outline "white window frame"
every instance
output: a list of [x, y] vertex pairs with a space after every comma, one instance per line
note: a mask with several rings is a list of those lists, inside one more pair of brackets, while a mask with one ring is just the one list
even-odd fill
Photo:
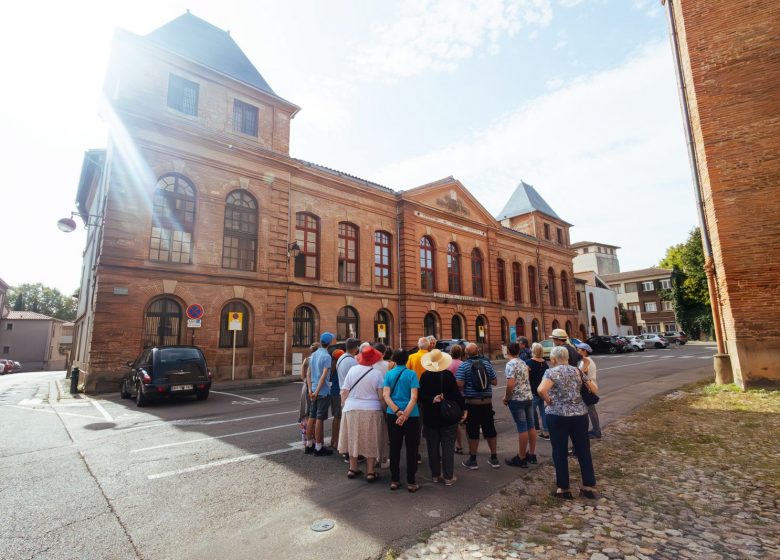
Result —
[[[650, 281], [643, 281], [641, 285], [642, 285], [642, 291], [653, 291], [655, 290], [655, 286], [653, 281], [652, 280]], [[649, 284], [649, 289], [648, 287]]]
[[661, 289], [671, 289], [671, 279], [664, 279], [660, 280], [660, 285]]
[[644, 312], [649, 313], [653, 313], [657, 312], [657, 305], [655, 301], [646, 301], [648, 302], [644, 302]]
[[664, 311], [672, 311], [674, 310], [673, 303], [672, 301], [668, 300], [662, 300], [661, 303], [661, 310]]

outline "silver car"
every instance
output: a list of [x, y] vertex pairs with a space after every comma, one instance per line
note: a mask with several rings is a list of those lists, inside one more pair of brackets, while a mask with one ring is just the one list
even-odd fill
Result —
[[643, 340], [638, 336], [628, 336], [627, 338], [631, 346], [637, 351], [645, 351], [645, 344]]
[[669, 342], [662, 336], [656, 333], [649, 334], [643, 334], [638, 337], [644, 342], [646, 347], [651, 347], [659, 349], [662, 348], [668, 348]]

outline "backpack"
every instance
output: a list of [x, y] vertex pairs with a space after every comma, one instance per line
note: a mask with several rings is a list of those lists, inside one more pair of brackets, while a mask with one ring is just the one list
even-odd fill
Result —
[[481, 359], [473, 359], [471, 365], [471, 370], [472, 384], [475, 391], [484, 392], [488, 390], [490, 386], [490, 379], [484, 363]]

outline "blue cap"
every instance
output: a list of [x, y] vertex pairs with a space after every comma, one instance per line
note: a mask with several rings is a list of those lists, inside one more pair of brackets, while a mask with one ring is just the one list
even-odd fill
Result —
[[331, 343], [334, 339], [335, 337], [332, 333], [328, 332], [325, 332], [321, 334], [320, 338], [320, 342], [323, 344], [327, 345]]
[[582, 342], [578, 344], [575, 346], [579, 349], [585, 350], [586, 351], [590, 354], [592, 354], [592, 348], [586, 343]]

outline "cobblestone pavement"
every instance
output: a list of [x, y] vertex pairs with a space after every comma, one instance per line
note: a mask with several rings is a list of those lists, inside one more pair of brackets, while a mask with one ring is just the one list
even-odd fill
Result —
[[[657, 559], [780, 558], [780, 392], [751, 391], [745, 394], [732, 389], [698, 385], [659, 398], [630, 417], [607, 428], [603, 439], [594, 443], [593, 450], [600, 495], [599, 500], [560, 501], [548, 496], [553, 487], [554, 469], [549, 462], [527, 470], [518, 468], [518, 479], [466, 513], [440, 526], [434, 533], [421, 535], [419, 544], [403, 552], [387, 551], [386, 558], [464, 559], [517, 558]], [[575, 459], [571, 459], [572, 489], [577, 496], [579, 470]]]

